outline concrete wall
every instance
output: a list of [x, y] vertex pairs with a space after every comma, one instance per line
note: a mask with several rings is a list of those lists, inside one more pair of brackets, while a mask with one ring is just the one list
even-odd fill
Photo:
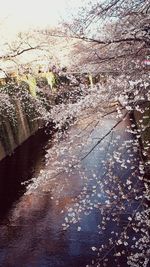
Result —
[[1, 160], [8, 155], [12, 154], [15, 148], [19, 146], [21, 144], [37, 131], [43, 124], [42, 120], [36, 119], [38, 120], [32, 120], [25, 112], [22, 107], [21, 102], [19, 99], [15, 99], [16, 117], [16, 125], [12, 125], [12, 123], [10, 120], [6, 119], [0, 122], [0, 129], [1, 131], [0, 136], [0, 160]]
[[[32, 98], [30, 94], [26, 91], [22, 91], [18, 87], [16, 91], [12, 89], [12, 92], [10, 92], [11, 88], [6, 88], [8, 90], [0, 91], [0, 160], [1, 160], [8, 155], [12, 154], [15, 148], [16, 148], [20, 145], [32, 135], [40, 128], [44, 126], [44, 122], [40, 116], [40, 110], [38, 114], [39, 105], [36, 99]], [[45, 105], [41, 103], [41, 107], [46, 111]], [[51, 105], [50, 101], [48, 99], [48, 104]], [[38, 98], [39, 100], [39, 95]], [[46, 97], [45, 100], [46, 102]]]

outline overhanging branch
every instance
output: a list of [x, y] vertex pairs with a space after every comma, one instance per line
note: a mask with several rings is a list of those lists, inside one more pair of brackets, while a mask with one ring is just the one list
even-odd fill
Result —
[[127, 115], [128, 113], [127, 111], [124, 116], [109, 130], [103, 137], [98, 140], [98, 141], [90, 150], [85, 156], [81, 158], [81, 161], [88, 157], [91, 152], [106, 138], [111, 132], [112, 134], [112, 132], [123, 120]]

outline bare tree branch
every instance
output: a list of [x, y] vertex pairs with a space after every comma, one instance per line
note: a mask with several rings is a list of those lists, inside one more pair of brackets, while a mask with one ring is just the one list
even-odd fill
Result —
[[19, 51], [17, 51], [13, 54], [10, 53], [10, 55], [0, 56], [0, 60], [9, 60], [22, 54], [29, 51], [37, 49], [41, 49], [40, 48], [39, 46], [33, 46], [35, 47], [30, 47], [23, 49]]
[[112, 134], [112, 132], [123, 120], [128, 114], [128, 112], [126, 112], [124, 116], [109, 130], [103, 137], [98, 140], [98, 141], [90, 150], [85, 156], [80, 159], [83, 160], [88, 157], [91, 152], [106, 138], [111, 132]]

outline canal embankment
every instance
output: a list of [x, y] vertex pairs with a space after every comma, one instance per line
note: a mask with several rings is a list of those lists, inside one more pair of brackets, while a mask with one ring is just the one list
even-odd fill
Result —
[[[64, 75], [65, 76], [59, 76], [56, 84], [55, 82], [55, 88], [50, 86], [46, 79], [42, 78], [36, 81], [34, 77], [31, 77], [30, 80], [24, 80], [19, 83], [10, 83], [4, 85], [0, 87], [0, 160], [13, 153], [15, 149], [19, 146], [30, 137], [36, 133], [39, 129], [46, 126], [47, 124], [52, 123], [51, 114], [51, 110], [54, 106], [61, 105], [65, 105], [69, 103], [75, 103], [81, 97], [88, 92], [83, 92], [83, 86], [88, 88], [87, 84], [82, 85], [82, 89], [79, 85], [76, 79], [74, 78], [76, 82], [74, 83]], [[64, 122], [63, 129], [64, 127], [66, 122]]]
[[122, 96], [118, 99], [120, 103], [124, 108], [128, 110], [130, 118], [131, 124], [131, 130], [127, 129], [130, 131], [134, 134], [137, 139], [137, 141], [139, 144], [139, 149], [142, 161], [145, 166], [145, 170], [146, 176], [150, 174], [150, 102], [148, 98], [147, 100], [147, 94], [143, 95], [139, 95], [138, 98], [139, 99], [133, 98], [133, 94], [130, 99], [126, 94], [126, 97]]

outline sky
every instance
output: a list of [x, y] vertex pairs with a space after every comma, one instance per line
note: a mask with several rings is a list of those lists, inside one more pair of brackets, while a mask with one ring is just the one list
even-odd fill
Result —
[[71, 13], [77, 12], [78, 7], [82, 6], [86, 0], [0, 0], [0, 37], [3, 39], [12, 39], [15, 34], [20, 31], [24, 31], [30, 28], [42, 27], [53, 26], [57, 26], [61, 18], [68, 18]]

